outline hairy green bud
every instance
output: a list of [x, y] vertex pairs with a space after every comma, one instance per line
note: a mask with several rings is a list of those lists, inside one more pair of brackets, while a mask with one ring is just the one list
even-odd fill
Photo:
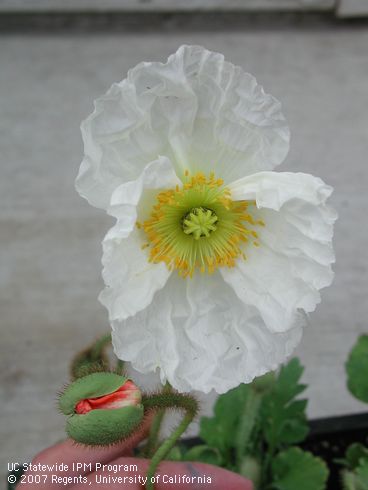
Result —
[[129, 379], [115, 373], [97, 372], [87, 376], [79, 378], [68, 386], [60, 397], [59, 402], [60, 410], [68, 417], [66, 427], [67, 434], [76, 441], [88, 445], [109, 445], [120, 441], [131, 435], [143, 419], [144, 409], [141, 403], [141, 393], [138, 387]]

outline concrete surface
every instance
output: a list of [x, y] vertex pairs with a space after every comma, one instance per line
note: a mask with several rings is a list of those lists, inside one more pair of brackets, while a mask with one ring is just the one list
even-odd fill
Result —
[[231, 10], [237, 11], [282, 10], [324, 10], [332, 9], [336, 4], [336, 0], [225, 0], [123, 0], [105, 0], [102, 2], [99, 0], [0, 0], [0, 11], [7, 12], [68, 12], [104, 12], [108, 11], [123, 12], [162, 11], [160, 12], [175, 11], [210, 11], [214, 10], [227, 11]]
[[[304, 379], [309, 384], [309, 415], [313, 417], [364, 411], [368, 408], [354, 400], [346, 390], [343, 364], [359, 333], [368, 331], [367, 270], [368, 228], [365, 220], [368, 207], [367, 182], [368, 128], [368, 32], [366, 28], [320, 26], [313, 29], [296, 28], [224, 32], [169, 32], [144, 34], [4, 36], [0, 38], [0, 157], [1, 161], [0, 202], [1, 266], [0, 270], [1, 314], [0, 370], [1, 382], [1, 471], [5, 473], [7, 461], [25, 461], [42, 448], [62, 437], [64, 421], [55, 408], [56, 393], [67, 378], [68, 362], [73, 353], [108, 328], [106, 312], [96, 299], [102, 285], [100, 274], [101, 239], [112, 222], [104, 213], [91, 207], [76, 194], [73, 184], [82, 155], [79, 122], [92, 110], [92, 100], [125, 75], [126, 71], [141, 60], [164, 59], [182, 43], [197, 43], [224, 53], [227, 58], [254, 74], [267, 90], [281, 100], [292, 131], [291, 151], [282, 169], [308, 172], [318, 175], [336, 188], [332, 200], [340, 215], [336, 228], [336, 278], [333, 285], [323, 293], [323, 301], [311, 318], [298, 352], [306, 368]], [[205, 411], [210, 411], [210, 398], [205, 404]]]
[[351, 17], [368, 16], [368, 2], [365, 0], [340, 0], [337, 6], [337, 10], [338, 14], [342, 17]]

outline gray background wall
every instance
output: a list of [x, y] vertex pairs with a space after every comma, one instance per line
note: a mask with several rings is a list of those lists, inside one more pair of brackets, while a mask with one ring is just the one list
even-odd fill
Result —
[[[337, 258], [335, 282], [323, 294], [323, 301], [311, 318], [297, 353], [306, 367], [304, 379], [309, 385], [309, 415], [313, 417], [364, 411], [366, 407], [352, 399], [346, 390], [343, 363], [358, 334], [367, 330], [367, 260], [368, 238], [366, 214], [368, 208], [367, 185], [368, 123], [368, 32], [365, 25], [336, 25], [324, 22], [309, 26], [297, 25], [235, 28], [225, 24], [222, 29], [195, 30], [171, 29], [161, 32], [140, 33], [4, 35], [0, 39], [0, 212], [1, 258], [0, 276], [1, 310], [0, 373], [1, 383], [1, 470], [5, 470], [5, 462], [27, 460], [37, 451], [63, 436], [63, 419], [56, 410], [55, 394], [67, 378], [68, 362], [73, 353], [108, 328], [107, 315], [96, 299], [102, 285], [100, 276], [101, 238], [113, 222], [101, 212], [91, 207], [76, 194], [73, 184], [82, 155], [79, 123], [92, 109], [92, 100], [106, 90], [112, 82], [122, 79], [128, 69], [143, 60], [163, 60], [182, 43], [198, 43], [223, 53], [230, 60], [256, 75], [267, 91], [281, 100], [292, 131], [291, 151], [282, 169], [315, 173], [336, 188], [332, 200], [340, 215], [336, 226], [335, 245]], [[203, 404], [207, 414], [212, 407], [210, 396]]]

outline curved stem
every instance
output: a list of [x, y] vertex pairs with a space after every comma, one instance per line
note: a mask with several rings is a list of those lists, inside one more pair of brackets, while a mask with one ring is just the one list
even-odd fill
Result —
[[179, 438], [187, 428], [195, 416], [198, 410], [198, 404], [196, 400], [189, 395], [180, 394], [172, 391], [166, 392], [164, 391], [161, 393], [143, 397], [142, 402], [146, 410], [156, 409], [161, 410], [167, 408], [176, 408], [184, 410], [186, 413], [180, 424], [162, 444], [153, 456], [150, 463], [147, 473], [147, 477], [146, 490], [154, 490], [154, 484], [152, 479], [160, 462], [161, 462], [173, 447]]
[[157, 447], [157, 443], [160, 430], [161, 426], [165, 413], [165, 409], [161, 409], [157, 411], [150, 428], [150, 432], [148, 438], [147, 443], [143, 451], [143, 455], [146, 457], [151, 457], [153, 450]]
[[[93, 345], [90, 355], [92, 360], [97, 361], [103, 358], [105, 349], [111, 345], [112, 338], [110, 332], [100, 337]], [[122, 375], [124, 371], [124, 361], [117, 359], [115, 371], [118, 375]]]
[[96, 341], [93, 345], [91, 349], [90, 354], [92, 360], [99, 360], [102, 355], [104, 350], [107, 345], [111, 343], [111, 334], [109, 333], [105, 334], [98, 339]]
[[94, 371], [99, 370], [104, 366], [108, 367], [108, 358], [105, 353], [105, 349], [111, 342], [111, 334], [109, 333], [102, 336], [91, 345], [74, 356], [70, 368], [72, 378], [75, 379], [82, 377]]
[[[143, 455], [148, 458], [152, 456], [153, 452], [157, 447], [160, 430], [165, 413], [165, 408], [163, 408], [158, 410], [155, 416], [151, 425], [150, 431], [147, 443], [143, 451]], [[162, 393], [168, 393], [172, 392], [172, 387], [167, 381], [162, 390]]]

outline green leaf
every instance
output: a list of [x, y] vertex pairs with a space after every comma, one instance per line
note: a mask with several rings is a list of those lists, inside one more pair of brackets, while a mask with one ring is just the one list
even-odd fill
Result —
[[360, 463], [362, 459], [368, 463], [368, 448], [363, 445], [359, 443], [355, 443], [351, 445], [347, 448], [346, 455], [346, 460], [350, 469], [354, 470]]
[[346, 370], [348, 378], [347, 383], [349, 389], [353, 396], [364, 402], [368, 402], [368, 335], [361, 335], [350, 353], [349, 357], [346, 364]]
[[285, 404], [290, 401], [303, 391], [304, 391], [307, 385], [300, 384], [299, 381], [303, 373], [304, 369], [300, 362], [298, 358], [292, 358], [287, 365], [283, 365], [281, 369], [277, 381], [276, 387], [278, 396], [283, 403]]
[[261, 408], [261, 421], [263, 433], [268, 445], [272, 448], [277, 448], [285, 444], [294, 444], [304, 440], [309, 430], [305, 413], [307, 402], [306, 400], [293, 400], [296, 396], [306, 389], [306, 385], [298, 383], [303, 372], [303, 368], [297, 358], [291, 360], [288, 364], [282, 367], [276, 382], [270, 392], [264, 396]]
[[343, 490], [357, 490], [356, 485], [356, 475], [352, 472], [347, 470], [343, 470], [341, 473], [341, 485]]
[[274, 385], [276, 380], [276, 376], [274, 371], [272, 371], [254, 379], [251, 384], [253, 388], [256, 392], [260, 394], [264, 394], [270, 391]]
[[368, 460], [364, 459], [364, 460], [361, 459], [358, 467], [356, 470], [356, 475], [357, 487], [356, 485], [357, 490], [368, 490]]
[[343, 490], [368, 490], [368, 460], [360, 458], [360, 462], [358, 467], [353, 471], [344, 470], [341, 474], [342, 478]]
[[220, 452], [216, 448], [212, 448], [208, 446], [204, 445], [199, 445], [190, 449], [186, 452], [182, 458], [183, 461], [197, 461], [214, 465], [221, 466], [222, 460]]
[[182, 452], [179, 446], [174, 446], [165, 458], [166, 460], [173, 461], [182, 461]]
[[234, 446], [234, 443], [240, 418], [244, 416], [243, 411], [250, 388], [251, 389], [249, 385], [241, 384], [236, 388], [218, 397], [217, 401], [214, 408], [214, 415], [212, 418], [202, 417], [200, 424], [200, 437], [210, 446], [214, 448], [218, 448], [223, 455], [226, 455], [230, 449]]
[[324, 490], [328, 476], [328, 470], [326, 465], [321, 459], [316, 457], [311, 453], [304, 451], [297, 447], [293, 447], [279, 453], [274, 459], [272, 463], [272, 488], [279, 490]]

